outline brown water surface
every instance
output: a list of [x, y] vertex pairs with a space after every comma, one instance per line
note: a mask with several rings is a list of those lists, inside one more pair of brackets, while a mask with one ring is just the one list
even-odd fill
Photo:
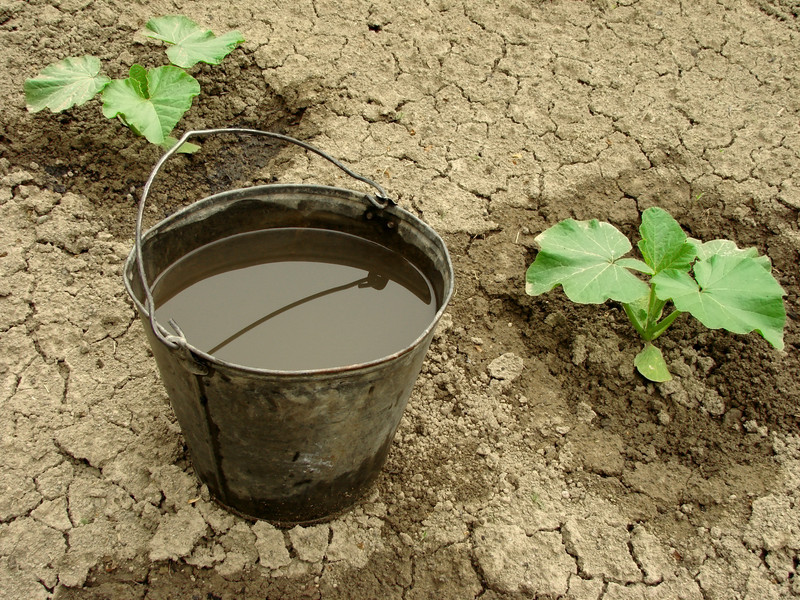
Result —
[[373, 361], [409, 347], [432, 321], [437, 308], [429, 281], [402, 255], [370, 241], [340, 232], [319, 229], [283, 228], [238, 234], [204, 246], [181, 258], [161, 274], [154, 286], [157, 321], [166, 327], [171, 318], [177, 323], [191, 345], [229, 363], [258, 368], [291, 371], [331, 368]]

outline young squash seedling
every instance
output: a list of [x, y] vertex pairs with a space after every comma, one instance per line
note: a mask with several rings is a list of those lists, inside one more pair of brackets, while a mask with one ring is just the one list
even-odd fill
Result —
[[[638, 246], [644, 261], [624, 256], [633, 248], [628, 239], [611, 224], [595, 220], [587, 221], [563, 220], [534, 238], [541, 248], [526, 274], [526, 293], [535, 296], [561, 285], [567, 297], [575, 303], [598, 304], [611, 299], [621, 303], [630, 321], [645, 343], [633, 362], [638, 370], [647, 379], [658, 382], [670, 380], [671, 376], [661, 351], [653, 343], [684, 312], [689, 313], [710, 329], [722, 329], [741, 334], [757, 331], [776, 349], [783, 349], [783, 332], [786, 316], [782, 297], [786, 294], [771, 272], [771, 262], [754, 248], [740, 249], [730, 240], [716, 240], [704, 243], [688, 237], [674, 218], [662, 209], [653, 207], [644, 211], [640, 228], [641, 239]], [[649, 276], [649, 284], [635, 275], [634, 271]]]
[[[110, 119], [117, 118], [137, 135], [143, 136], [150, 142], [169, 150], [178, 140], [170, 135], [179, 120], [191, 108], [193, 98], [200, 94], [200, 86], [196, 79], [185, 71], [200, 62], [217, 65], [245, 39], [237, 30], [218, 37], [183, 16], [164, 16], [148, 21], [143, 32], [148, 37], [163, 41], [169, 46], [166, 53], [172, 64], [148, 69], [136, 63], [132, 66], [126, 79], [113, 80], [102, 74], [100, 60], [94, 56], [69, 57], [45, 67], [37, 77], [25, 81], [24, 88], [27, 110], [34, 113], [48, 107], [54, 114], [85, 103], [101, 92], [103, 115]], [[185, 142], [179, 152], [194, 152], [200, 147]]]

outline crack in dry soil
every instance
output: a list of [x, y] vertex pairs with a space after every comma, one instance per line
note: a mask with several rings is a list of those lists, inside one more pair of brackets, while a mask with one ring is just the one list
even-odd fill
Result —
[[[110, 0], [40, 0], [0, 5], [0, 37], [6, 49], [0, 171], [0, 593], [11, 599], [320, 598], [653, 600], [773, 599], [800, 596], [800, 440], [797, 258], [800, 251], [800, 124], [797, 5], [793, 0], [524, 2], [422, 1], [375, 4], [324, 1], [272, 4], [148, 0], [133, 7]], [[179, 11], [214, 29], [239, 28], [249, 40], [219, 67], [196, 69], [205, 93], [183, 121], [186, 128], [225, 126], [271, 127], [310, 141], [386, 187], [394, 198], [446, 236], [455, 264], [458, 291], [437, 333], [377, 487], [354, 510], [326, 524], [284, 530], [234, 517], [217, 506], [197, 480], [140, 326], [119, 279], [130, 246], [135, 195], [159, 153], [98, 114], [97, 103], [61, 116], [25, 113], [21, 82], [55, 59], [95, 51], [115, 77], [135, 63], [164, 64], [160, 45], [129, 41], [148, 15]], [[636, 377], [630, 362], [639, 348], [619, 307], [571, 307], [560, 292], [532, 299], [524, 294], [524, 270], [535, 254], [534, 235], [563, 218], [601, 218], [633, 234], [643, 210], [655, 204], [669, 210], [695, 238], [727, 237], [767, 253], [787, 294], [786, 352], [771, 351], [758, 337], [709, 332], [687, 321], [675, 326], [661, 343], [676, 380], [657, 386]], [[275, 181], [355, 185], [333, 167], [292, 148], [261, 149], [259, 142], [208, 141], [197, 157], [178, 159], [147, 213], [150, 222], [216, 190]]]

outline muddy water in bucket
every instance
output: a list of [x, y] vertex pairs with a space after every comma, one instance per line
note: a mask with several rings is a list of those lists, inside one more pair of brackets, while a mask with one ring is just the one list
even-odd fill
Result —
[[434, 319], [436, 307], [432, 285], [417, 268], [396, 252], [353, 235], [324, 229], [284, 228], [238, 234], [198, 248], [168, 268], [153, 284], [157, 322], [164, 323], [174, 320], [192, 345], [226, 362], [257, 368], [291, 371], [333, 368], [368, 362], [392, 354], [410, 345]]
[[[242, 515], [285, 525], [323, 521], [349, 508], [369, 490], [380, 474], [437, 325], [453, 292], [453, 271], [443, 240], [421, 220], [394, 204], [379, 185], [358, 175], [328, 155], [298, 140], [267, 132], [237, 129], [190, 132], [158, 162], [143, 191], [137, 222], [136, 244], [125, 266], [124, 283], [138, 311], [164, 385], [188, 449], [194, 471], [218, 503]], [[227, 191], [195, 202], [142, 233], [141, 225], [149, 189], [165, 161], [190, 137], [225, 133], [261, 135], [298, 145], [325, 158], [351, 176], [377, 190], [378, 194], [319, 185], [277, 184]]]

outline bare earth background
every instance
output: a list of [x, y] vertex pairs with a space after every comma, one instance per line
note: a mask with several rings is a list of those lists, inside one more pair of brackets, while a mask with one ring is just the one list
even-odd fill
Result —
[[[800, 353], [798, 254], [800, 247], [800, 4], [791, 0], [596, 1], [430, 0], [358, 1], [0, 0], [0, 20], [0, 393], [0, 598], [15, 599], [396, 599], [765, 600], [800, 596]], [[198, 483], [119, 274], [132, 243], [134, 200], [160, 152], [101, 116], [98, 101], [64, 115], [26, 113], [21, 84], [52, 60], [89, 53], [102, 57], [106, 73], [121, 77], [133, 63], [164, 65], [163, 47], [136, 34], [149, 17], [179, 12], [219, 32], [237, 28], [249, 40], [219, 67], [196, 67], [203, 91], [180, 128], [244, 126], [281, 131], [316, 144], [378, 182], [446, 237], [457, 271], [457, 294], [439, 330], [377, 488], [354, 511], [327, 524], [285, 531], [233, 517], [216, 507]], [[711, 332], [684, 319], [662, 341], [675, 381], [650, 385], [633, 372], [632, 359], [639, 347], [619, 306], [573, 307], [559, 291], [534, 299], [523, 294], [524, 271], [535, 255], [534, 235], [565, 217], [601, 218], [635, 235], [641, 211], [655, 205], [667, 208], [695, 238], [726, 237], [769, 254], [787, 295], [786, 352], [773, 351], [760, 337]], [[206, 142], [198, 155], [173, 161], [148, 216], [150, 222], [213, 192], [272, 180], [354, 185], [302, 151], [227, 137]]]

